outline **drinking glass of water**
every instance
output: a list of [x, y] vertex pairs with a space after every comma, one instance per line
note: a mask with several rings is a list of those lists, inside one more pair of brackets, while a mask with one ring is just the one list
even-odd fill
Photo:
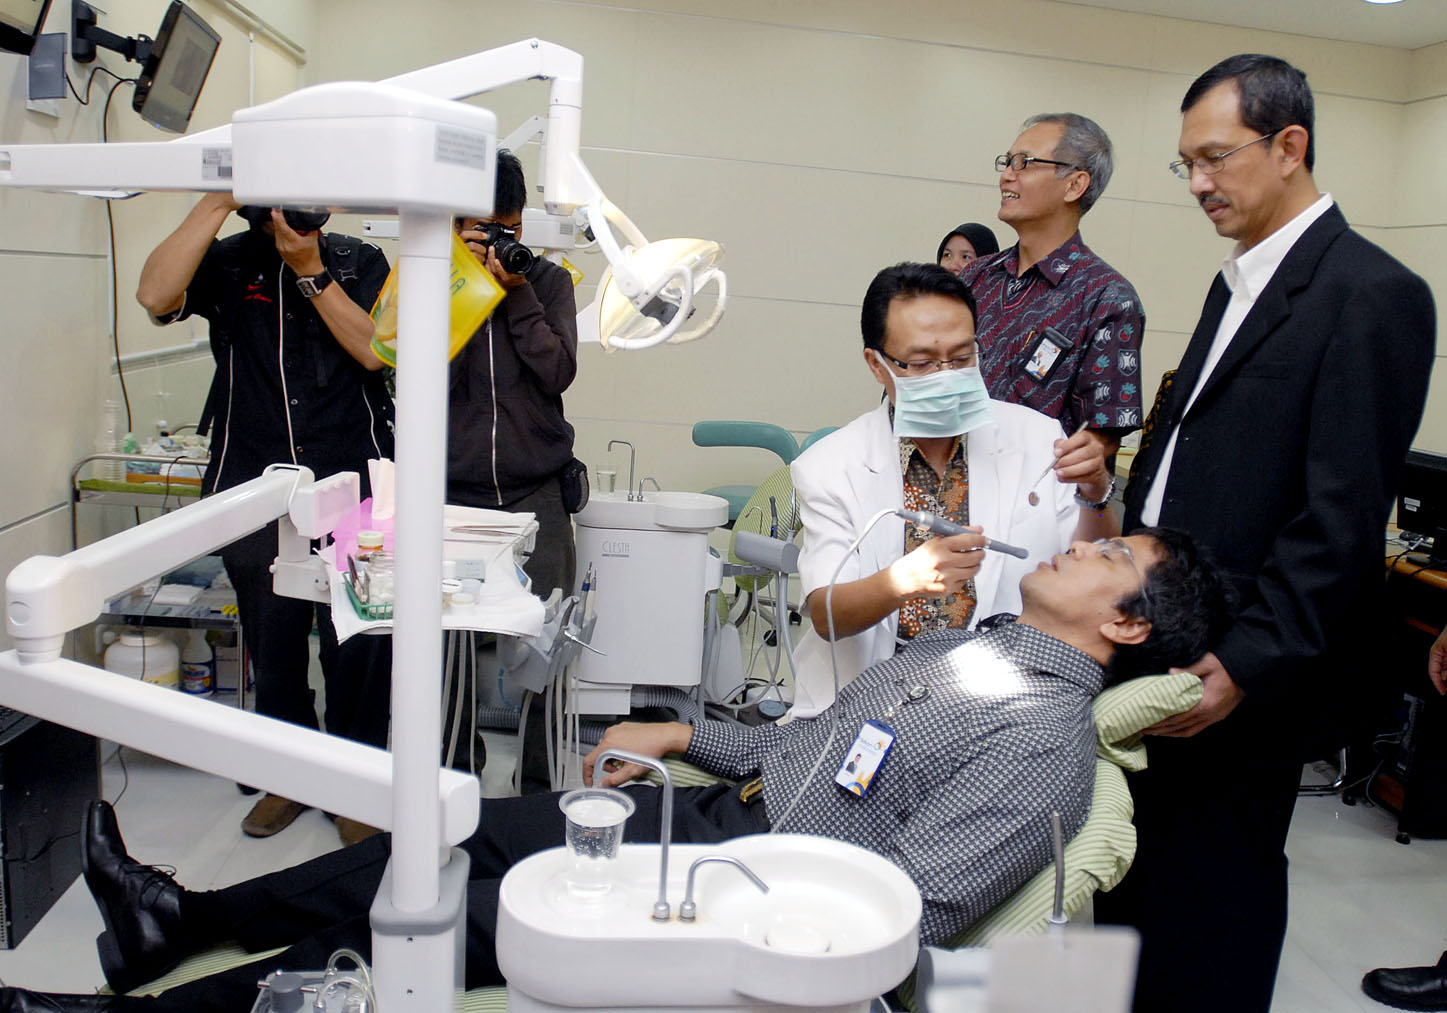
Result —
[[571, 854], [572, 864], [566, 880], [569, 893], [581, 899], [595, 899], [605, 895], [612, 889], [611, 862], [617, 856], [627, 818], [633, 813], [635, 807], [631, 798], [621, 791], [607, 788], [584, 788], [566, 792], [558, 802], [566, 820], [566, 844]]

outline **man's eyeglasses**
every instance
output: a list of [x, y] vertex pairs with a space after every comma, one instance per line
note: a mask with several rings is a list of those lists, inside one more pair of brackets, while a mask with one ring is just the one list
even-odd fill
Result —
[[1091, 543], [1096, 547], [1100, 556], [1108, 561], [1114, 559], [1124, 559], [1135, 573], [1138, 581], [1139, 593], [1145, 607], [1147, 618], [1150, 606], [1149, 598], [1144, 583], [1144, 576], [1136, 565], [1133, 553], [1128, 544], [1120, 538], [1100, 538]]
[[1252, 140], [1220, 154], [1206, 155], [1193, 159], [1184, 159], [1171, 162], [1168, 167], [1177, 177], [1189, 181], [1194, 171], [1198, 168], [1206, 175], [1217, 175], [1225, 166], [1225, 159], [1231, 155], [1259, 142], [1270, 140], [1281, 131], [1277, 130]]
[[996, 170], [1002, 172], [1009, 168], [1016, 172], [1020, 172], [1034, 164], [1042, 164], [1068, 168], [1078, 171], [1086, 171], [1079, 166], [1072, 163], [1028, 155], [1021, 153], [1006, 153], [996, 157], [994, 163]]
[[880, 351], [881, 356], [908, 375], [917, 376], [933, 374], [943, 369], [954, 370], [976, 366], [977, 356], [974, 352], [964, 356], [941, 360], [924, 360], [902, 361]]

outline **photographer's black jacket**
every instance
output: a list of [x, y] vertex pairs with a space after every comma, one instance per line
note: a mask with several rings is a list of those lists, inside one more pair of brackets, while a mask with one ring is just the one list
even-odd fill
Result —
[[[271, 236], [255, 228], [211, 243], [186, 291], [183, 308], [166, 322], [197, 314], [210, 322], [210, 341], [216, 368], [203, 418], [213, 424], [210, 462], [202, 484], [207, 494], [251, 480], [273, 463], [296, 463], [310, 468], [318, 479], [343, 471], [359, 472], [364, 496], [368, 494], [368, 458], [393, 456], [392, 405], [381, 373], [365, 369], [337, 341], [308, 299], [298, 291], [295, 273], [283, 263]], [[371, 308], [389, 270], [385, 256], [378, 248], [347, 236], [329, 233], [321, 238], [322, 259], [329, 273], [352, 300], [365, 310]]]
[[564, 417], [562, 395], [576, 376], [577, 348], [576, 312], [572, 278], [566, 270], [542, 258], [526, 274], [529, 283], [511, 290], [450, 365], [447, 501], [462, 505], [493, 508], [504, 507], [539, 489], [572, 459], [574, 430]]

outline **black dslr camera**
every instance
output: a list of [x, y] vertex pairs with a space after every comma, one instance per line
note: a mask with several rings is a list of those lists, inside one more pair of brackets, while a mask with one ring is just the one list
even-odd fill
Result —
[[486, 238], [485, 245], [492, 248], [504, 270], [511, 274], [524, 274], [533, 266], [537, 258], [531, 250], [515, 238], [515, 229], [497, 222], [477, 223], [473, 230], [483, 233]]
[[[319, 231], [329, 219], [330, 212], [316, 212], [285, 208], [282, 215], [289, 227], [298, 232]], [[270, 208], [250, 205], [246, 205], [239, 208], [237, 214], [254, 226], [260, 226], [272, 220]]]

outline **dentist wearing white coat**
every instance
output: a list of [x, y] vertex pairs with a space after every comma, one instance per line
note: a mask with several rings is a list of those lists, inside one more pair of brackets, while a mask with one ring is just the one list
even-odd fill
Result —
[[[893, 517], [880, 520], [844, 564], [832, 595], [840, 689], [869, 666], [893, 655], [899, 643], [901, 607], [909, 611], [903, 635], [922, 634], [1021, 609], [1019, 578], [1080, 540], [1091, 541], [1120, 534], [1119, 517], [1108, 505], [1115, 486], [1099, 445], [1081, 433], [1066, 439], [1057, 420], [1022, 406], [990, 399], [980, 376], [975, 341], [975, 306], [968, 287], [936, 265], [902, 264], [882, 270], [870, 285], [861, 313], [865, 363], [887, 394], [879, 406], [813, 445], [790, 466], [804, 533], [798, 569], [809, 620], [794, 655], [797, 680], [790, 718], [814, 717], [834, 700], [825, 599], [828, 582], [853, 541], [881, 509], [925, 509], [971, 528], [973, 532], [940, 538], [913, 532]], [[982, 550], [987, 537], [1026, 548], [1027, 560]]]

